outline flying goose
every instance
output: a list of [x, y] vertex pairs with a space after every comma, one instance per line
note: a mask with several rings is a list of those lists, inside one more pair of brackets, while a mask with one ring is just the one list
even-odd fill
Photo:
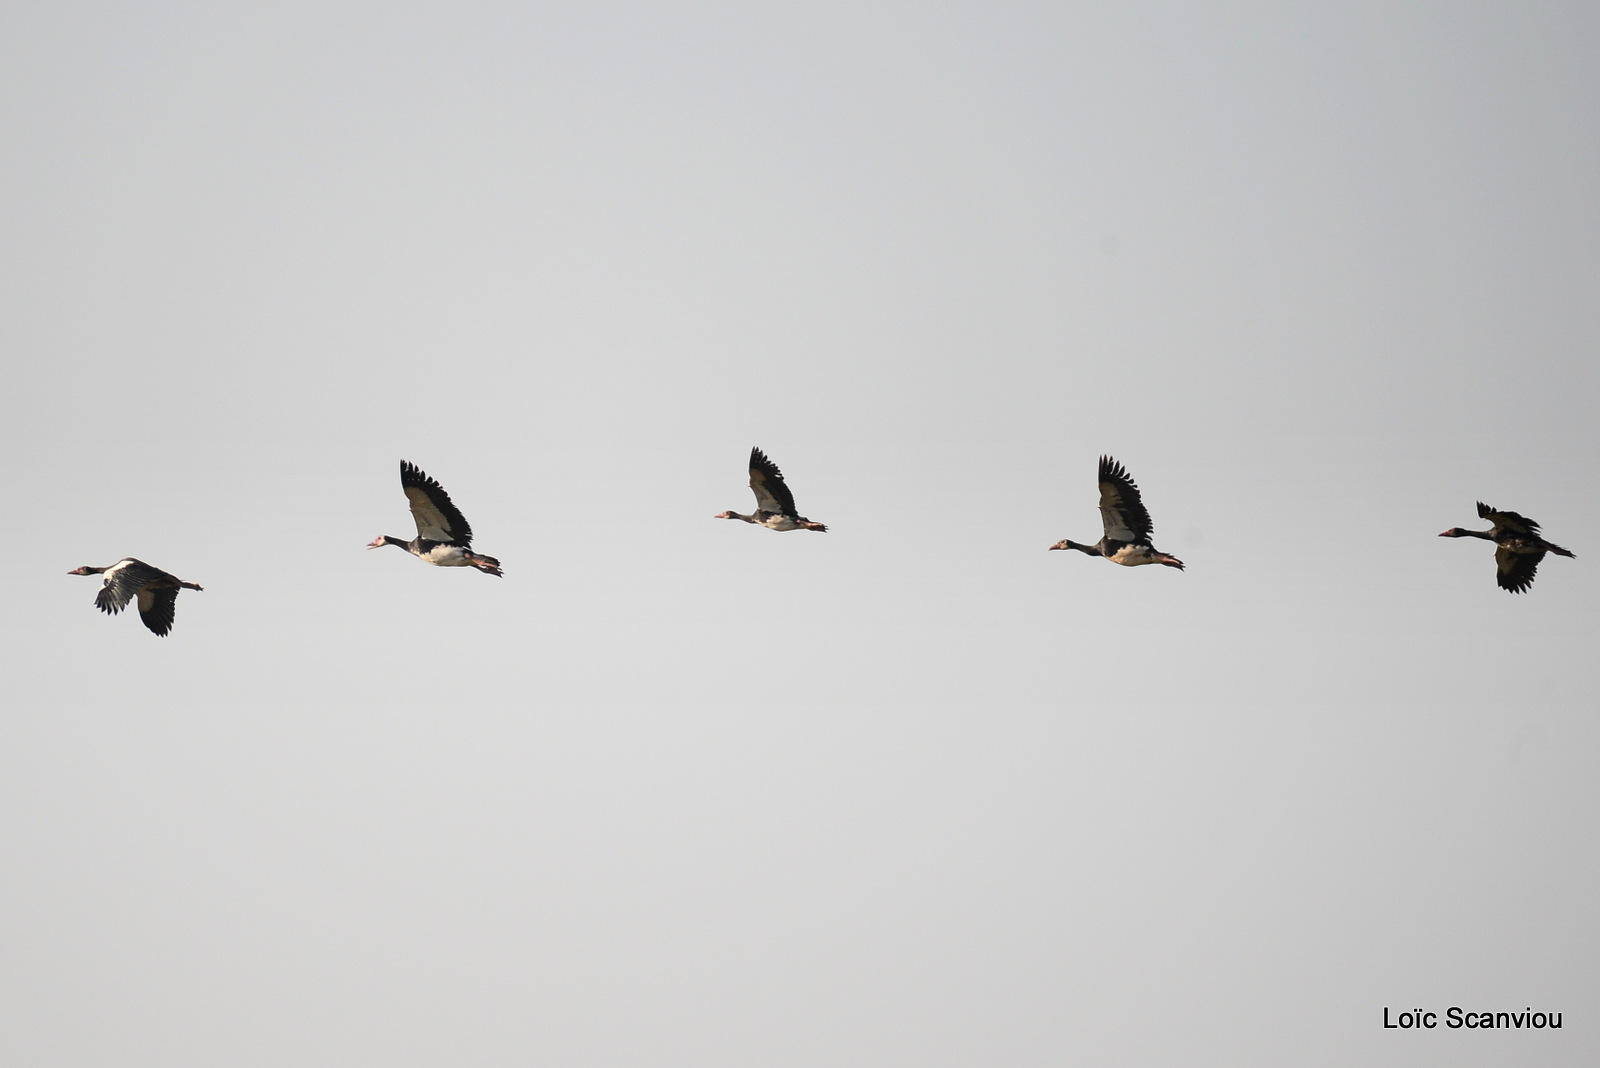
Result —
[[1522, 593], [1530, 588], [1534, 580], [1537, 567], [1547, 552], [1574, 559], [1576, 555], [1564, 548], [1548, 542], [1541, 537], [1539, 524], [1515, 512], [1500, 511], [1477, 501], [1478, 517], [1491, 521], [1492, 527], [1489, 531], [1476, 531], [1455, 527], [1440, 533], [1441, 537], [1473, 537], [1493, 541], [1496, 545], [1497, 584], [1511, 593]]
[[68, 572], [69, 576], [104, 575], [103, 584], [95, 599], [95, 606], [107, 614], [117, 614], [136, 598], [143, 624], [155, 635], [165, 637], [174, 623], [175, 601], [181, 587], [199, 592], [203, 587], [183, 580], [134, 558], [124, 558], [109, 567], [83, 566]]
[[749, 462], [749, 484], [755, 496], [758, 507], [756, 512], [747, 516], [730, 510], [713, 517], [720, 519], [735, 519], [762, 526], [775, 531], [788, 531], [802, 529], [824, 532], [828, 529], [824, 524], [811, 521], [797, 513], [792, 493], [785, 484], [780, 469], [756, 446], [751, 451]]
[[1098, 478], [1100, 493], [1100, 509], [1105, 534], [1098, 543], [1091, 546], [1064, 539], [1051, 546], [1051, 550], [1075, 550], [1127, 566], [1157, 563], [1183, 570], [1183, 562], [1154, 548], [1151, 543], [1152, 524], [1135, 483], [1124, 467], [1108, 455], [1099, 459]]
[[387, 535], [378, 536], [366, 547], [373, 549], [387, 544], [401, 547], [431, 565], [452, 567], [470, 566], [490, 575], [502, 576], [499, 560], [471, 551], [472, 532], [470, 526], [440, 484], [414, 465], [402, 459], [400, 467], [402, 486], [417, 528], [418, 536], [410, 542]]

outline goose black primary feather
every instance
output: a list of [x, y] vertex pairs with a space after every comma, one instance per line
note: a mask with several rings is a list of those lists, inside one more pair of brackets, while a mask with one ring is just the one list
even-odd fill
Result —
[[402, 459], [400, 466], [401, 481], [417, 530], [417, 537], [409, 541], [383, 534], [367, 545], [369, 549], [388, 544], [403, 548], [425, 562], [437, 566], [469, 566], [488, 574], [502, 576], [499, 560], [471, 551], [472, 531], [470, 525], [440, 484], [414, 465]]
[[95, 599], [95, 606], [107, 614], [117, 614], [131, 602], [136, 602], [143, 624], [156, 635], [164, 637], [170, 632], [175, 616], [175, 602], [180, 589], [202, 590], [201, 586], [187, 582], [134, 558], [125, 558], [108, 567], [83, 566], [67, 573], [80, 576], [98, 574], [103, 575], [103, 584]]
[[1513, 593], [1524, 593], [1532, 586], [1538, 566], [1546, 554], [1550, 553], [1569, 558], [1576, 558], [1571, 551], [1547, 541], [1540, 535], [1540, 524], [1517, 513], [1495, 509], [1479, 501], [1476, 505], [1479, 517], [1492, 523], [1489, 531], [1477, 531], [1456, 527], [1440, 533], [1441, 537], [1474, 537], [1496, 543], [1496, 579], [1499, 587]]
[[1183, 561], [1153, 548], [1151, 541], [1153, 526], [1136, 483], [1124, 467], [1110, 456], [1101, 456], [1098, 467], [1099, 509], [1102, 518], [1103, 538], [1092, 546], [1065, 539], [1051, 546], [1052, 550], [1075, 550], [1127, 566], [1157, 564], [1184, 569]]

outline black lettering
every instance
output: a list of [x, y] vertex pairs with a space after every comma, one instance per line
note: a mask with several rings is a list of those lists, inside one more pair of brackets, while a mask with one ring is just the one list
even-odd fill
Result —
[[[1443, 1014], [1445, 1026], [1452, 1029], [1498, 1029], [1505, 1028], [1558, 1029], [1563, 1027], [1563, 1012], [1534, 1012], [1531, 1006], [1525, 1006], [1521, 1012], [1498, 1011], [1466, 1012], [1459, 1006], [1450, 1006]], [[1416, 1008], [1393, 1015], [1389, 1006], [1383, 1006], [1383, 1028], [1390, 1029], [1436, 1028], [1439, 1024], [1440, 1013]]]

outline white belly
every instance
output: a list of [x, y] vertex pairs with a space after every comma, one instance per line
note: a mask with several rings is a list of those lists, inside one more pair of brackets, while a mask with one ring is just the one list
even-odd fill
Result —
[[470, 566], [466, 556], [466, 550], [459, 546], [441, 545], [436, 545], [427, 552], [416, 554], [421, 559], [430, 564], [438, 566]]
[[1108, 558], [1114, 562], [1126, 566], [1135, 566], [1154, 563], [1158, 562], [1158, 557], [1147, 547], [1135, 545], [1127, 545], [1117, 550], [1115, 554]]

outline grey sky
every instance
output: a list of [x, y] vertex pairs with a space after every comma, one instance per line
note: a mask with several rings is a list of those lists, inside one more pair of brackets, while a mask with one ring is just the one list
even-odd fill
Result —
[[[0, 307], [6, 368], [0, 410], [13, 556], [0, 677], [0, 1062], [22, 1065], [1584, 1065], [1598, 1058], [1596, 955], [1600, 400], [1600, 9], [1580, 4], [1066, 5], [17, 5], [0, 9]], [[367, 540], [413, 533], [396, 473], [403, 456], [446, 486], [507, 578], [431, 568]], [[1045, 547], [1099, 536], [1093, 472], [1101, 452], [1122, 459], [1142, 486], [1160, 545], [1190, 566], [1126, 570]], [[93, 610], [94, 582], [63, 573], [128, 554], [192, 580], [167, 640]], [[1548, 559], [1526, 597], [1496, 590], [1489, 545], [1434, 536], [1475, 522], [1475, 499], [1532, 515], [1579, 559]], [[778, 535], [710, 518], [751, 504], [743, 461], [757, 443], [784, 469], [801, 511], [832, 531]], [[1384, 1032], [1382, 1007], [1564, 1010], [1558, 1033]]]

